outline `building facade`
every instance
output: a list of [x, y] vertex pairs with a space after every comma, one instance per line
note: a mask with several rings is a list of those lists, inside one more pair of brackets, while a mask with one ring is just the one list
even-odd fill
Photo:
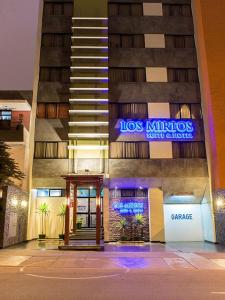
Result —
[[[1, 59], [0, 82], [0, 140], [5, 142], [10, 147], [9, 153], [25, 176], [23, 180], [13, 180], [12, 184], [8, 186], [1, 186], [0, 193], [0, 248], [9, 246], [27, 240], [29, 198], [30, 190], [32, 186], [33, 141], [34, 135], [34, 122], [36, 115], [36, 82], [37, 78], [36, 65], [38, 65], [38, 52], [36, 46], [38, 38], [38, 18], [40, 7], [37, 0], [32, 0], [28, 2], [19, 3], [16, 1], [7, 1], [1, 4], [1, 9], [2, 13], [0, 34], [2, 41], [0, 52]], [[29, 11], [29, 14], [24, 12]]]
[[[81, 232], [87, 237], [93, 234], [92, 229], [101, 226], [105, 241], [132, 240], [141, 240], [157, 242], [180, 241], [223, 241], [223, 210], [216, 211], [213, 201], [213, 191], [217, 192], [223, 188], [212, 184], [212, 172], [214, 162], [210, 163], [210, 148], [212, 144], [209, 134], [208, 116], [204, 104], [206, 100], [204, 69], [202, 65], [202, 51], [205, 41], [200, 41], [204, 24], [199, 24], [202, 1], [179, 0], [111, 1], [100, 0], [94, 1], [44, 0], [43, 7], [39, 75], [32, 188], [32, 196], [30, 204], [29, 238], [36, 238], [40, 232], [40, 217], [36, 212], [41, 203], [47, 203], [49, 211], [46, 227], [46, 237], [55, 238], [61, 233], [62, 221], [58, 216], [62, 204], [67, 205], [66, 227], [72, 238], [82, 238]], [[82, 231], [76, 231], [77, 222], [82, 224]], [[220, 228], [220, 234], [216, 236], [216, 228]]]
[[[31, 181], [30, 172], [32, 161], [31, 151], [32, 145], [32, 126], [31, 117], [32, 113], [31, 100], [27, 94], [28, 100], [24, 99], [18, 100], [16, 99], [12, 100], [13, 93], [5, 92], [0, 94], [3, 99], [0, 99], [0, 140], [4, 142], [9, 147], [8, 151], [11, 158], [13, 158], [18, 166], [25, 176], [21, 181], [16, 179], [12, 181], [11, 185], [0, 187], [0, 248], [12, 245], [27, 240], [28, 213], [29, 193]], [[18, 97], [19, 93], [14, 91], [14, 95]]]

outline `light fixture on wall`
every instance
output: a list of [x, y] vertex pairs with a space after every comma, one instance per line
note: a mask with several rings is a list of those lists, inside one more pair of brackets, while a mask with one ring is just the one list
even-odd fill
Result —
[[169, 195], [170, 200], [179, 202], [180, 203], [185, 203], [190, 202], [192, 203], [196, 198], [194, 194], [189, 192], [177, 193], [176, 192]]
[[218, 198], [216, 202], [217, 208], [222, 208], [225, 204], [224, 200], [222, 198]]
[[15, 198], [13, 198], [11, 202], [12, 206], [16, 207], [18, 204], [18, 200]]
[[93, 186], [90, 186], [89, 189], [92, 190], [93, 188]]
[[26, 208], [28, 204], [26, 200], [22, 200], [21, 202], [21, 206], [24, 208]]
[[4, 189], [0, 188], [0, 199], [3, 198], [3, 190]]
[[188, 193], [182, 192], [184, 193], [172, 193], [171, 196], [182, 197], [192, 197], [195, 195], [192, 193]]

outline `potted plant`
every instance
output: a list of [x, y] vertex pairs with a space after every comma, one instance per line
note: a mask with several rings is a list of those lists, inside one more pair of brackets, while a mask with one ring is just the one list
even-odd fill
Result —
[[136, 215], [135, 216], [136, 230], [136, 234], [135, 239], [138, 240], [142, 240], [143, 238], [143, 232], [144, 218], [142, 214], [138, 214]]
[[62, 230], [60, 235], [59, 233], [59, 239], [64, 239], [65, 235], [64, 231], [65, 229], [65, 221], [66, 209], [66, 205], [64, 204], [63, 203], [60, 207], [58, 216], [61, 218], [62, 222]]
[[45, 239], [46, 237], [46, 216], [47, 216], [49, 212], [49, 208], [47, 204], [48, 203], [41, 203], [39, 207], [38, 208], [38, 212], [41, 216], [41, 234], [39, 234], [39, 239]]
[[78, 230], [82, 228], [82, 219], [78, 219], [76, 225]]
[[125, 241], [127, 240], [127, 236], [126, 236], [125, 232], [127, 225], [127, 220], [124, 218], [122, 218], [119, 223], [120, 223], [121, 237], [121, 241]]

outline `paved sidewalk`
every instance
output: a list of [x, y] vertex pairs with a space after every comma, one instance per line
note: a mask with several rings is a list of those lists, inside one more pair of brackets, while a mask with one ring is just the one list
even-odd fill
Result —
[[7, 300], [46, 299], [67, 299], [79, 300], [88, 299], [111, 300], [132, 297], [142, 300], [175, 299], [181, 300], [186, 299], [225, 299], [225, 248], [211, 244], [195, 243], [182, 244], [178, 243], [168, 244], [123, 244], [115, 243], [107, 244], [104, 252], [84, 251], [57, 251], [58, 244], [57, 240], [43, 242], [35, 241], [0, 250], [0, 285], [1, 299]]

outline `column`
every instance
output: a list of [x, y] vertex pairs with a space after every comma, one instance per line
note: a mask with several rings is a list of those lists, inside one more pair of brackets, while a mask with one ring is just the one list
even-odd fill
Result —
[[100, 190], [100, 181], [98, 181], [96, 185], [96, 245], [100, 245], [101, 228], [101, 207]]
[[76, 233], [77, 216], [77, 183], [74, 183], [73, 188], [74, 186], [74, 195], [73, 210], [73, 232]]
[[105, 241], [109, 241], [109, 190], [108, 188], [104, 188], [103, 205], [103, 211], [104, 219], [103, 217], [104, 229], [104, 239]]
[[150, 241], [157, 242], [163, 242], [165, 241], [164, 222], [164, 216], [163, 203], [164, 205], [163, 196], [163, 191], [157, 188], [152, 188], [154, 189], [149, 189], [148, 198], [149, 196], [149, 214], [150, 220], [149, 224], [150, 228], [149, 233], [150, 231]]
[[70, 181], [68, 178], [66, 181], [66, 196], [67, 202], [66, 207], [65, 224], [65, 235], [64, 244], [67, 245], [69, 244], [69, 235], [70, 227], [69, 229], [70, 225], [69, 227], [70, 221]]

